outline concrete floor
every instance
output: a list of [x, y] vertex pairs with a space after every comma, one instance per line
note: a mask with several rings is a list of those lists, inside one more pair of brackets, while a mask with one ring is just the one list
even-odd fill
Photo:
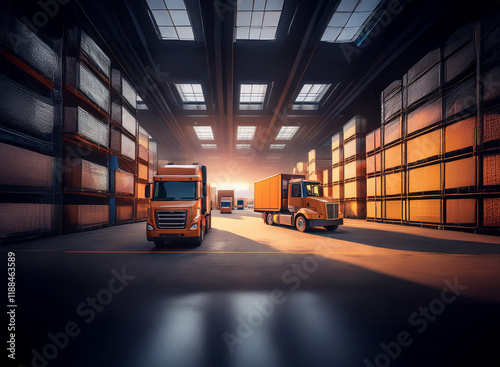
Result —
[[158, 249], [145, 240], [145, 223], [116, 226], [88, 232], [31, 241], [2, 247], [2, 275], [7, 273], [7, 252], [14, 251], [16, 260], [16, 361], [5, 358], [11, 366], [118, 366], [122, 367], [213, 366], [285, 367], [294, 366], [500, 366], [500, 238], [494, 237], [349, 220], [334, 233], [318, 227], [305, 234], [289, 227], [265, 226], [259, 214], [246, 210], [222, 215], [214, 210], [213, 227], [200, 248], [186, 243], [175, 243]]

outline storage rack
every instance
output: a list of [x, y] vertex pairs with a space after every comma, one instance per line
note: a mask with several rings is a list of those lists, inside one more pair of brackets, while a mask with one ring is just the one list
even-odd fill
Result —
[[344, 188], [344, 217], [362, 219], [366, 219], [366, 160], [366, 133], [367, 123], [366, 119], [360, 116], [356, 116], [343, 126], [343, 152], [344, 160], [343, 164]]
[[[37, 35], [6, 10], [0, 16], [0, 92], [2, 96], [0, 103], [0, 154], [11, 157], [0, 162], [0, 242], [24, 239], [36, 236], [53, 235], [60, 232], [61, 207], [60, 172], [60, 155], [61, 145], [57, 137], [61, 127], [60, 121], [61, 107], [60, 95], [61, 91], [61, 71], [59, 67], [61, 56], [61, 43], [52, 41], [41, 34]], [[13, 35], [19, 36], [23, 41], [23, 47], [20, 47]], [[34, 110], [40, 112], [35, 115]]]
[[344, 187], [343, 180], [344, 182], [343, 167], [343, 134], [344, 133], [340, 132], [332, 136], [331, 154], [332, 158], [332, 181], [331, 198], [339, 202], [339, 207], [340, 212], [344, 213]]

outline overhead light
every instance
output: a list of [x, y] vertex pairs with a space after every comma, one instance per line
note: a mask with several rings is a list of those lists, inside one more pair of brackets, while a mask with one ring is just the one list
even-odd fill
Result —
[[264, 101], [266, 94], [267, 88], [267, 84], [240, 84], [240, 110], [262, 110]]
[[300, 127], [298, 126], [282, 126], [276, 137], [276, 140], [291, 140]]
[[214, 138], [211, 126], [195, 126], [193, 127], [197, 136], [199, 140], [214, 140]]
[[276, 150], [280, 149], [284, 149], [286, 144], [271, 144], [269, 148], [270, 149]]
[[274, 40], [276, 37], [276, 33], [283, 7], [283, 0], [238, 0], [237, 4], [236, 21], [236, 40]]
[[195, 40], [193, 31], [189, 16], [185, 4], [183, 0], [146, 0], [156, 27], [161, 39], [166, 40]]
[[283, 157], [279, 156], [266, 156], [266, 159], [277, 160], [281, 159]]
[[215, 144], [201, 144], [201, 147], [204, 149], [217, 149], [217, 145]]
[[254, 126], [238, 126], [237, 131], [237, 140], [253, 140], [255, 135], [256, 127]]
[[318, 109], [318, 105], [320, 101], [324, 96], [328, 89], [330, 88], [331, 84], [304, 84], [295, 101], [292, 107], [293, 110], [298, 110], [305, 109], [309, 110], [314, 109]]
[[339, 4], [328, 25], [322, 37], [321, 41], [336, 43], [346, 43], [355, 41], [364, 27], [372, 17], [375, 11], [382, 1], [380, 0], [342, 0]]
[[251, 148], [251, 144], [236, 144], [236, 149], [239, 150], [247, 150]]

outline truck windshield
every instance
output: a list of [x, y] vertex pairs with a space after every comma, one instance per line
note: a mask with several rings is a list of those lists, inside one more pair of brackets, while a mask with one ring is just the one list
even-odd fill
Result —
[[155, 181], [154, 186], [152, 201], [168, 201], [191, 200], [196, 200], [196, 182], [176, 181]]
[[230, 208], [231, 206], [231, 202], [229, 201], [221, 201], [221, 207], [224, 208]]
[[307, 182], [303, 182], [303, 197], [322, 197], [322, 188], [320, 184], [318, 183]]
[[244, 203], [244, 201], [242, 200], [238, 200], [237, 204], [239, 205], [243, 205]]

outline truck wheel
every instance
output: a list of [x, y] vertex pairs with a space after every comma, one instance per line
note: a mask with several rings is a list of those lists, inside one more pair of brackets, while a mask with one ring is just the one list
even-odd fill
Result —
[[211, 217], [210, 214], [207, 218], [207, 227], [206, 232], [208, 232], [211, 228]]
[[267, 212], [266, 215], [266, 224], [271, 225], [273, 225], [274, 224], [273, 219], [273, 213], [271, 212]]
[[325, 228], [329, 231], [334, 231], [338, 229], [338, 225], [333, 225], [331, 226], [325, 226]]
[[309, 226], [307, 219], [302, 215], [301, 215], [297, 217], [295, 224], [296, 227], [299, 231], [304, 232], [308, 230]]
[[196, 246], [200, 246], [202, 243], [203, 242], [205, 229], [203, 225], [201, 224], [200, 232], [200, 236], [195, 238], [195, 244]]

